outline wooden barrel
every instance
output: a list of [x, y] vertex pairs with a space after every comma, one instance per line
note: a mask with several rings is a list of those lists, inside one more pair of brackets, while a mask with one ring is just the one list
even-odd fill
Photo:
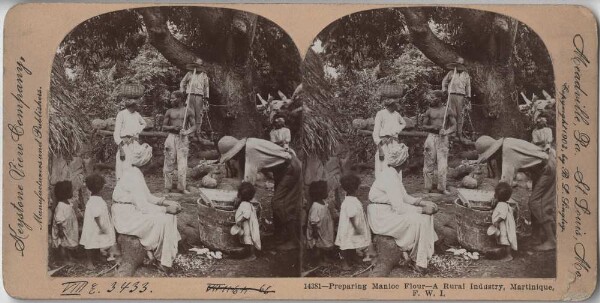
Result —
[[240, 241], [239, 236], [233, 236], [230, 232], [231, 228], [235, 223], [235, 210], [229, 211], [213, 208], [198, 202], [199, 215], [198, 213], [199, 225], [199, 239], [204, 245], [212, 250], [218, 250], [228, 254], [240, 252], [244, 249]]
[[457, 199], [454, 204], [460, 209], [456, 212], [457, 228], [457, 238], [460, 245], [469, 250], [478, 251], [484, 253], [494, 253], [501, 249], [498, 245], [495, 238], [487, 235], [487, 230], [491, 223], [491, 218], [493, 210], [488, 211], [471, 209], [459, 204]]

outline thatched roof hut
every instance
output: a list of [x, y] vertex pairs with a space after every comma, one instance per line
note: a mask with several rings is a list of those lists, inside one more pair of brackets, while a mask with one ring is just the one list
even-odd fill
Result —
[[49, 150], [51, 158], [59, 156], [71, 157], [76, 153], [81, 150], [88, 138], [86, 131], [90, 129], [89, 121], [87, 121], [80, 107], [71, 93], [71, 84], [67, 77], [62, 56], [57, 55], [54, 60], [52, 68], [48, 110], [49, 116]]
[[302, 98], [303, 102], [310, 110], [304, 112], [302, 128], [302, 152], [308, 155], [316, 155], [325, 160], [334, 155], [341, 138], [341, 134], [339, 127], [329, 115], [337, 111], [333, 108], [331, 89], [324, 75], [323, 67], [323, 63], [320, 57], [310, 49], [309, 50], [304, 60], [303, 69], [303, 87]]

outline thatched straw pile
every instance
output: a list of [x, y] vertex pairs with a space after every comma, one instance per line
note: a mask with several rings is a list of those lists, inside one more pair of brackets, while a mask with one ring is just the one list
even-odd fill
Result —
[[329, 115], [337, 111], [332, 107], [332, 101], [333, 97], [328, 83], [324, 76], [323, 67], [323, 62], [316, 53], [309, 49], [303, 65], [303, 92], [302, 99], [304, 103], [310, 110], [304, 112], [302, 130], [302, 151], [307, 155], [317, 155], [322, 158], [325, 159], [334, 154], [340, 139], [341, 133], [338, 126]]
[[76, 100], [70, 92], [69, 88], [70, 84], [65, 72], [63, 58], [57, 54], [53, 63], [52, 70], [48, 109], [49, 115], [49, 148], [51, 156], [72, 156], [82, 148], [87, 138], [86, 129], [89, 129], [89, 124], [80, 108], [77, 104]]

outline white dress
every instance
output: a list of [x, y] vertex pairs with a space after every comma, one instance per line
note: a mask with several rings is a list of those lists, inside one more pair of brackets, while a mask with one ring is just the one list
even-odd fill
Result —
[[[406, 126], [406, 122], [398, 112], [391, 112], [385, 108], [376, 113], [374, 125], [374, 129], [372, 134], [377, 150], [375, 157], [375, 178], [379, 175], [387, 165], [387, 160], [384, 156], [383, 162], [379, 158], [379, 149], [378, 147], [383, 137], [389, 136], [397, 138], [400, 133]], [[393, 143], [383, 145], [384, 154], [391, 146], [388, 145], [400, 144], [396, 141], [391, 142]]]
[[235, 217], [236, 223], [242, 222], [241, 226], [243, 230], [243, 234], [240, 239], [243, 244], [254, 245], [256, 249], [261, 250], [260, 228], [256, 212], [256, 208], [249, 202], [243, 200], [236, 211]]
[[157, 205], [156, 204], [164, 200], [151, 194], [147, 186], [142, 173], [137, 167], [132, 166], [124, 170], [122, 177], [117, 184], [113, 192], [112, 217], [115, 228], [118, 233], [135, 236], [139, 238], [141, 243], [145, 249], [153, 251], [156, 259], [160, 261], [163, 266], [171, 267], [178, 251], [178, 243], [181, 238], [177, 228], [177, 218], [175, 215], [166, 213], [166, 207]]
[[408, 195], [403, 185], [401, 175], [393, 168], [387, 167], [373, 184], [369, 193], [370, 203], [367, 210], [369, 224], [374, 234], [389, 236], [393, 237], [397, 245], [404, 251], [409, 251], [411, 258], [415, 261], [416, 265], [426, 269], [428, 261], [432, 256], [434, 252], [434, 242], [438, 239], [434, 229], [433, 216], [419, 213], [421, 212], [420, 207], [414, 206], [418, 199]]
[[[54, 213], [54, 217], [52, 225], [52, 243], [55, 248], [61, 247], [73, 248], [77, 247], [79, 242], [78, 240], [79, 236], [78, 229], [78, 222], [72, 205], [62, 202], [58, 202]], [[63, 226], [64, 237], [59, 237], [58, 232], [58, 225]]]
[[[371, 243], [371, 234], [367, 224], [367, 220], [365, 216], [362, 204], [356, 197], [351, 196], [347, 196], [342, 203], [340, 210], [340, 215], [336, 240], [335, 239], [335, 244], [340, 247], [341, 250], [356, 249], [368, 247]], [[355, 229], [351, 221], [354, 217], [356, 221], [358, 230]]]
[[[137, 138], [146, 126], [146, 123], [142, 116], [137, 112], [132, 113], [127, 109], [125, 109], [120, 111], [117, 115], [115, 123], [115, 128], [113, 134], [113, 139], [118, 146], [122, 141], [124, 137], [133, 137]], [[117, 148], [115, 172], [117, 180], [121, 179], [122, 172], [124, 169], [131, 166], [131, 158], [130, 154], [134, 148], [138, 148], [140, 144], [136, 141], [130, 144], [126, 144], [122, 147], [125, 153], [125, 161], [120, 161], [120, 154]]]
[[[86, 205], [84, 217], [84, 221], [82, 231], [80, 242], [86, 249], [102, 249], [110, 247], [114, 245], [116, 241], [114, 228], [106, 202], [100, 196], [91, 196]], [[103, 235], [95, 219], [98, 217], [101, 225], [107, 229], [107, 233]]]
[[[309, 248], [317, 247], [320, 248], [331, 248], [334, 244], [334, 222], [327, 204], [321, 204], [317, 202], [313, 202], [308, 215], [308, 223], [306, 236], [307, 240], [307, 244]], [[314, 224], [317, 228], [317, 234], [315, 238], [312, 233], [312, 227]]]

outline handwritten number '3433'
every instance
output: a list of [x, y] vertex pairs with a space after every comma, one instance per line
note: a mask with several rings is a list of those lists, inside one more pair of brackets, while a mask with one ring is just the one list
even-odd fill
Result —
[[62, 284], [64, 288], [61, 294], [63, 296], [80, 296], [83, 294], [87, 294], [92, 295], [99, 294], [104, 292], [109, 293], [132, 293], [136, 292], [139, 293], [143, 293], [148, 290], [149, 282], [141, 283], [143, 282], [120, 282], [122, 283], [115, 282], [111, 283], [109, 287], [105, 288], [101, 287], [98, 283], [91, 283], [91, 284], [86, 281], [73, 281], [69, 282], [66, 282]]

